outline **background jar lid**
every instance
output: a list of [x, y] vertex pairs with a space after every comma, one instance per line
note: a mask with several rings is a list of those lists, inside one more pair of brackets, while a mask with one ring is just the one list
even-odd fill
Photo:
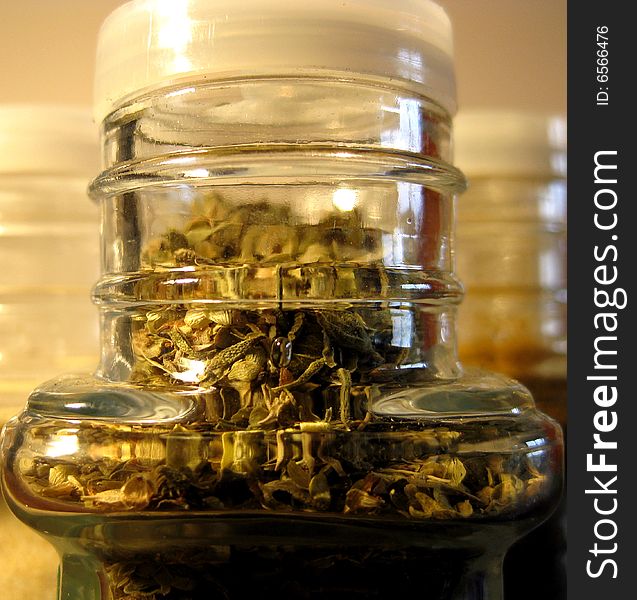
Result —
[[484, 109], [471, 111], [460, 111], [454, 120], [455, 163], [469, 178], [487, 176], [549, 177], [566, 177], [567, 167], [566, 128], [566, 118], [562, 116], [507, 110]]

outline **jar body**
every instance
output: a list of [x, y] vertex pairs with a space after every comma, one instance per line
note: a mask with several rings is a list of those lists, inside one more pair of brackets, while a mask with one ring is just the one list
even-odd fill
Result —
[[384, 83], [299, 78], [200, 83], [151, 93], [114, 112], [103, 125], [105, 171], [93, 185], [102, 207], [103, 275], [94, 292], [101, 313], [102, 355], [96, 377], [59, 379], [34, 390], [25, 413], [8, 426], [4, 439], [4, 486], [16, 514], [51, 538], [64, 557], [61, 580], [64, 598], [241, 598], [258, 591], [262, 597], [314, 597], [343, 594], [376, 597], [420, 589], [423, 568], [432, 597], [459, 600], [500, 597], [499, 565], [507, 545], [548, 515], [561, 489], [561, 433], [556, 425], [536, 411], [526, 389], [510, 380], [483, 374], [463, 375], [456, 357], [454, 318], [461, 290], [453, 274], [453, 197], [461, 182], [449, 164], [449, 117], [432, 102]]

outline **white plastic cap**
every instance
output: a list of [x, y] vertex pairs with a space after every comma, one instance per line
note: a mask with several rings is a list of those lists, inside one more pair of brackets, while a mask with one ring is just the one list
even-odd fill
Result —
[[84, 107], [57, 105], [39, 105], [18, 104], [0, 106], [0, 173], [13, 173], [69, 174], [93, 176], [99, 170], [100, 154], [98, 139], [98, 131], [92, 119], [90, 108]]
[[456, 107], [451, 24], [444, 10], [431, 0], [133, 0], [116, 9], [103, 23], [98, 39], [95, 92], [95, 117], [99, 123], [112, 111], [133, 98], [146, 92], [186, 81], [297, 75], [363, 76], [397, 80], [438, 103], [452, 115]]
[[469, 177], [486, 176], [548, 176], [565, 177], [567, 169], [566, 144], [566, 119], [560, 116], [498, 110], [477, 110], [473, 111], [461, 111], [454, 120], [455, 158], [454, 164]]

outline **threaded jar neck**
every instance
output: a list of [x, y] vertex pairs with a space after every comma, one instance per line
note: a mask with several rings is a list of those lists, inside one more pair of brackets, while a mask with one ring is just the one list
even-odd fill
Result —
[[455, 306], [461, 297], [461, 288], [453, 273], [453, 197], [463, 186], [462, 174], [451, 166], [450, 118], [436, 103], [399, 88], [367, 81], [290, 78], [274, 78], [241, 81], [207, 82], [164, 90], [138, 99], [110, 115], [102, 125], [105, 171], [92, 183], [92, 195], [101, 202], [103, 225], [103, 273], [94, 295], [102, 310], [104, 349], [101, 372], [116, 379], [134, 370], [134, 352], [112, 342], [132, 339], [121, 329], [134, 311], [141, 322], [153, 311], [201, 309], [202, 305], [222, 304], [231, 310], [349, 310], [356, 306], [384, 316], [385, 324], [367, 325], [387, 345], [416, 351], [410, 359], [400, 359], [428, 376], [457, 377], [454, 328]]

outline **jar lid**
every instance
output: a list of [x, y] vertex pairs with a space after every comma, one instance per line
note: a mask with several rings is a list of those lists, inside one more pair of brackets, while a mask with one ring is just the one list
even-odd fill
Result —
[[95, 92], [95, 117], [99, 123], [111, 112], [133, 98], [155, 89], [198, 79], [204, 81], [229, 79], [304, 75], [309, 76], [342, 78], [363, 76], [369, 79], [391, 79], [435, 101], [452, 115], [456, 107], [451, 24], [443, 8], [431, 0], [322, 0], [318, 2], [293, 2], [285, 0], [133, 0], [115, 10], [103, 23], [98, 39]]
[[565, 177], [567, 169], [566, 138], [566, 119], [562, 116], [516, 111], [494, 110], [476, 110], [472, 111], [461, 111], [454, 120], [455, 163], [468, 177], [489, 176], [516, 176]]
[[92, 176], [99, 170], [99, 154], [98, 131], [92, 120], [90, 108], [78, 106], [15, 104], [0, 106], [0, 173], [5, 174], [35, 173], [48, 174], [68, 174]]

